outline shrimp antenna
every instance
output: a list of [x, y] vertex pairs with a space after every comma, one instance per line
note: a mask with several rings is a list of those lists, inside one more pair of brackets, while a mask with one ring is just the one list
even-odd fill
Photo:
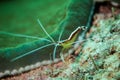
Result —
[[20, 34], [13, 33], [2, 31], [0, 31], [0, 34], [3, 34], [12, 36], [25, 38], [26, 38], [39, 39], [45, 40], [49, 42], [51, 42], [51, 41], [45, 38], [43, 38], [32, 36]]
[[61, 30], [61, 32], [59, 36], [58, 40], [59, 42], [61, 38], [64, 30], [65, 29]]
[[30, 51], [20, 56], [16, 57], [11, 60], [11, 62], [15, 61], [19, 59], [32, 53], [44, 48], [55, 44], [53, 43], [49, 44], [43, 46]]
[[55, 43], [55, 41], [48, 33], [43, 26], [39, 19], [37, 20], [40, 26], [47, 36]]
[[[54, 48], [53, 55], [53, 60], [54, 60], [56, 56], [56, 52], [58, 44], [56, 44]], [[64, 30], [65, 29], [61, 30], [58, 40], [58, 42], [59, 42], [62, 36]]]
[[53, 59], [54, 61], [56, 57], [56, 53], [57, 47], [58, 45], [56, 44], [54, 48], [53, 55]]

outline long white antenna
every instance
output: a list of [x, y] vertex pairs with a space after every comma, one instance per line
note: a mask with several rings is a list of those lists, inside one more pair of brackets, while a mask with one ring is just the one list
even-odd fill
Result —
[[54, 48], [53, 55], [53, 59], [54, 61], [56, 57], [56, 53], [57, 47], [58, 45], [56, 44]]
[[41, 23], [39, 19], [37, 20], [42, 29], [49, 38], [55, 43], [55, 40], [50, 36]]
[[54, 45], [54, 43], [50, 43], [52, 44], [48, 44], [44, 46], [38, 48], [28, 52], [20, 56], [16, 57], [11, 60], [11, 62], [15, 61], [19, 59], [32, 53], [41, 49], [49, 46]]
[[12, 36], [25, 38], [26, 38], [39, 39], [45, 40], [49, 42], [52, 42], [50, 40], [43, 38], [32, 36], [20, 34], [13, 33], [2, 31], [0, 31], [0, 34], [3, 34]]
[[65, 29], [61, 30], [58, 40], [58, 43], [60, 41], [64, 30]]

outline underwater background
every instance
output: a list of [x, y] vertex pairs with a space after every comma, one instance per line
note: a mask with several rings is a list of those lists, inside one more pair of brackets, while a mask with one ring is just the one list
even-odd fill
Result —
[[[47, 80], [44, 78], [48, 78], [51, 80], [83, 80], [92, 79], [97, 80], [101, 79], [107, 80], [109, 79], [120, 80], [120, 45], [119, 47], [120, 41], [120, 9], [119, 0], [109, 0], [101, 2], [101, 0], [98, 0], [98, 2], [94, 2], [93, 0], [62, 0], [58, 1], [52, 0], [23, 0], [19, 1], [15, 0], [1, 0], [0, 3], [0, 79], [4, 78], [10, 80], [26, 80], [30, 79], [34, 80], [38, 79], [43, 80]], [[61, 60], [60, 53], [64, 46], [60, 46], [56, 47], [59, 41], [67, 40], [71, 33], [82, 26], [88, 27], [85, 31], [83, 30], [80, 31], [77, 41], [71, 41], [76, 45], [72, 45], [70, 49], [66, 50], [65, 55], [64, 61]], [[46, 32], [42, 30], [38, 18], [41, 23], [46, 30], [54, 40], [53, 41], [44, 33]], [[118, 6], [114, 5], [114, 1], [118, 3]], [[54, 56], [55, 60], [50, 58]], [[62, 39], [59, 39], [60, 34]], [[90, 28], [89, 32], [86, 31]], [[81, 36], [83, 41], [82, 43]], [[86, 38], [82, 37], [86, 36]], [[93, 26], [90, 25], [93, 24]], [[62, 36], [61, 33], [62, 31]], [[68, 42], [69, 44], [69, 39]], [[55, 50], [55, 55], [54, 53]]]
[[[44, 26], [46, 30], [50, 33], [54, 31], [61, 21], [65, 16], [65, 12], [67, 8], [67, 6], [69, 2], [69, 0], [62, 0], [58, 1], [54, 0], [35, 0], [37, 1], [31, 0], [20, 0], [22, 1], [15, 0], [11, 0], [9, 1], [5, 0], [4, 2], [4, 0], [0, 2], [0, 31], [4, 31], [9, 32], [16, 34], [22, 34], [26, 35], [42, 37], [46, 36], [42, 30], [41, 30], [40, 26], [37, 21], [37, 19], [41, 19], [40, 20]], [[8, 35], [0, 34], [0, 48], [4, 49], [5, 48], [11, 47], [15, 47], [21, 44], [35, 40], [36, 39], [32, 39], [17, 37]]]
[[[38, 55], [33, 55], [37, 57], [28, 57], [24, 59], [16, 61], [16, 62], [9, 61], [19, 55], [21, 55], [25, 53], [35, 49], [36, 47], [40, 47], [40, 45], [44, 46], [45, 44], [45, 42], [44, 41], [40, 41], [37, 39], [28, 38], [24, 37], [14, 36], [15, 33], [16, 34], [20, 34], [32, 36], [43, 37], [43, 39], [46, 35], [42, 30], [40, 27], [40, 26], [37, 21], [37, 19], [41, 19], [40, 20], [49, 34], [56, 30], [61, 21], [65, 16], [65, 12], [69, 1], [67, 0], [61, 0], [56, 2], [56, 0], [35, 0], [37, 1], [31, 0], [20, 0], [22, 1], [13, 0], [9, 1], [5, 0], [0, 2], [0, 11], [1, 9], [0, 16], [0, 67], [1, 67], [0, 71], [5, 71], [3, 70], [9, 69], [18, 68], [24, 64], [24, 65], [28, 64], [35, 63]], [[44, 57], [40, 59], [45, 59], [46, 55], [45, 56], [42, 52], [42, 57]], [[50, 59], [49, 52], [47, 56], [49, 60]], [[8, 34], [3, 34], [3, 33], [7, 33]], [[12, 33], [13, 35], [9, 35]], [[27, 62], [25, 62], [26, 60], [27, 58]], [[28, 59], [31, 58], [32, 60]], [[45, 52], [45, 51], [46, 50], [42, 51]], [[37, 46], [35, 45], [38, 44]], [[49, 49], [48, 47], [47, 49]], [[7, 61], [7, 65], [6, 63]], [[39, 56], [40, 58], [40, 55]]]
[[[28, 65], [34, 64], [40, 61], [40, 62], [46, 60], [50, 60], [50, 54], [52, 54], [54, 49], [54, 45], [52, 46], [47, 47], [43, 49], [39, 50], [39, 48], [45, 45], [49, 44], [51, 43], [43, 40], [39, 40], [27, 38], [25, 38], [18, 36], [13, 35], [16, 34], [20, 34], [25, 35], [34, 36], [42, 38], [48, 38], [45, 33], [44, 33], [40, 27], [40, 26], [37, 21], [37, 19], [40, 19], [41, 22], [49, 34], [57, 41], [61, 31], [64, 30], [63, 33], [61, 40], [63, 40], [67, 39], [72, 32], [78, 27], [81, 26], [85, 26], [89, 24], [90, 22], [91, 11], [92, 9], [93, 4], [93, 0], [81, 0], [83, 1], [77, 0], [62, 0], [58, 1], [52, 0], [35, 0], [37, 1], [31, 0], [22, 0], [20, 1], [14, 0], [10, 1], [1, 1], [0, 4], [0, 11], [1, 9], [0, 16], [0, 72], [4, 72], [6, 70], [10, 70], [10, 71], [14, 69], [19, 69], [20, 67], [24, 67]], [[21, 56], [30, 52], [30, 54], [22, 58], [12, 62], [11, 60], [15, 58], [16, 57]], [[61, 50], [61, 48], [56, 50], [56, 55], [58, 55], [58, 57]], [[80, 35], [82, 32], [81, 30], [81, 32]]]

